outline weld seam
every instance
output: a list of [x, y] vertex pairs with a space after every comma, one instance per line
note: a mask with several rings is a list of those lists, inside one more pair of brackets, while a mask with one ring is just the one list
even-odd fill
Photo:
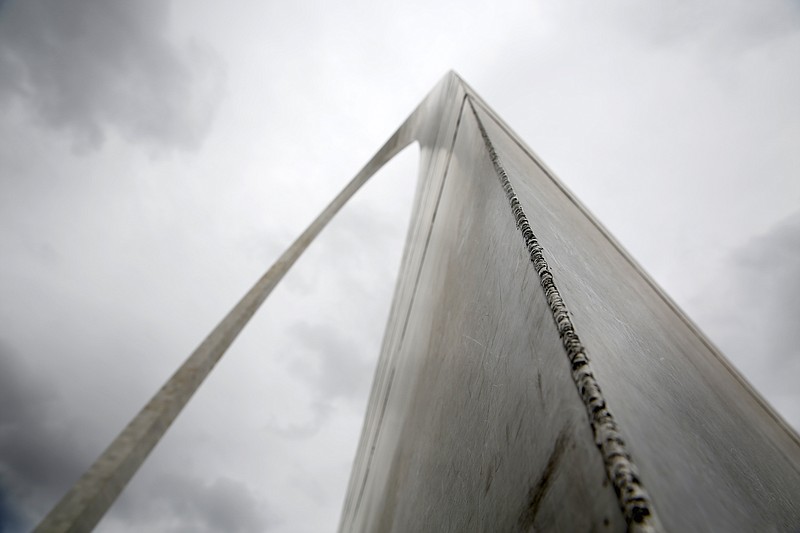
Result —
[[537, 272], [559, 334], [571, 365], [571, 375], [586, 409], [591, 425], [595, 442], [603, 458], [607, 476], [614, 488], [622, 511], [630, 531], [655, 531], [656, 527], [651, 500], [643, 486], [619, 428], [605, 401], [599, 384], [591, 369], [586, 350], [577, 334], [569, 312], [555, 283], [553, 275], [544, 256], [543, 249], [532, 229], [504, 168], [470, 98], [469, 103], [495, 171], [504, 190], [516, 222], [516, 227], [520, 230], [534, 268]]

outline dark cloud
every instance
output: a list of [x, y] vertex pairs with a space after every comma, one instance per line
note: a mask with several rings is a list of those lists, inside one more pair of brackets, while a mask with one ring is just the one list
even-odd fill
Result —
[[13, 502], [5, 492], [5, 488], [0, 485], [0, 533], [11, 533], [17, 531], [22, 531], [24, 528], [23, 522]]
[[800, 373], [800, 330], [796, 327], [800, 320], [800, 213], [796, 213], [775, 226], [770, 230], [746, 243], [731, 256], [732, 269], [727, 278], [712, 289], [707, 298], [713, 308], [707, 328], [724, 352], [734, 363], [795, 428], [800, 429], [800, 390], [797, 386], [797, 377]]
[[88, 465], [89, 458], [82, 454], [75, 440], [61, 420], [52, 415], [55, 398], [46, 391], [50, 390], [13, 361], [10, 348], [0, 343], [0, 531], [26, 531], [61, 495]]
[[[50, 388], [12, 360], [9, 349], [0, 343], [0, 533], [14, 533], [30, 530], [80, 476], [92, 460], [59, 417], [53, 415], [58, 412], [56, 397], [49, 393]], [[161, 466], [160, 472], [147, 477], [145, 485], [124, 491], [118, 502], [99, 526], [100, 530], [131, 527], [152, 531], [173, 532], [203, 532], [207, 531], [254, 532], [267, 530], [277, 520], [267, 511], [268, 506], [242, 482], [225, 478], [203, 478], [182, 472], [171, 471]]]
[[[596, 9], [585, 3], [502, 5], [490, 12], [461, 4], [437, 8], [459, 21], [444, 33], [418, 16], [423, 4], [406, 5], [392, 17], [400, 22], [387, 28], [370, 8], [316, 9], [289, 3], [255, 3], [235, 9], [217, 2], [174, 2], [159, 0], [0, 0], [0, 250], [0, 335], [15, 349], [0, 352], [0, 530], [20, 531], [39, 519], [248, 286], [336, 192], [333, 181], [350, 177], [449, 67], [459, 69], [625, 243], [646, 266], [668, 263], [663, 250], [692, 239], [700, 249], [730, 249], [708, 235], [729, 236], [765, 224], [797, 199], [792, 173], [797, 117], [794, 65], [798, 9], [788, 1], [641, 5], [624, 0]], [[103, 531], [317, 530], [334, 527], [347, 483], [403, 243], [418, 161], [415, 146], [407, 167], [380, 193], [389, 176], [376, 178], [336, 218], [279, 287], [154, 452], [101, 525]], [[758, 387], [789, 414], [800, 404], [790, 378], [797, 373], [798, 224], [794, 219], [744, 246], [717, 277], [731, 279], [702, 291], [704, 310], [713, 309], [715, 330], [699, 323]], [[235, 74], [223, 119], [210, 124], [222, 81], [220, 60], [197, 44], [187, 44], [173, 20], [212, 42]], [[143, 159], [140, 149], [197, 147], [208, 127], [215, 129], [202, 150], [178, 165]], [[61, 137], [95, 152], [75, 158]], [[493, 24], [508, 30], [477, 41], [472, 37]], [[676, 268], [670, 281], [682, 285], [688, 273]], [[406, 197], [397, 193], [399, 183], [410, 184]], [[369, 34], [351, 32], [355, 19]], [[114, 138], [134, 141], [119, 148]], [[277, 525], [273, 509], [286, 519]]]
[[737, 257], [740, 261], [740, 288], [748, 292], [748, 304], [752, 306], [752, 312], [760, 330], [765, 348], [762, 361], [769, 370], [771, 384], [764, 387], [764, 391], [773, 391], [782, 395], [792, 395], [796, 398], [792, 421], [800, 428], [800, 393], [797, 386], [797, 377], [800, 373], [800, 330], [797, 326], [800, 322], [800, 212], [779, 224], [769, 232], [758, 238], [738, 252]]
[[221, 94], [222, 70], [220, 62], [210, 51], [195, 43], [179, 48], [167, 38], [170, 4], [160, 0], [125, 1], [121, 0], [9, 0], [0, 4], [0, 101], [7, 106], [19, 101], [31, 111], [37, 121], [49, 127], [69, 132], [78, 148], [97, 147], [110, 130], [127, 139], [156, 147], [195, 148], [204, 137]]

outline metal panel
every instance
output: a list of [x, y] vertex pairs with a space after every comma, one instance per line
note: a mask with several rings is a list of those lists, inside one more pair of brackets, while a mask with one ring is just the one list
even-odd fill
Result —
[[421, 140], [420, 208], [407, 244], [407, 251], [341, 523], [341, 531], [470, 531], [545, 530], [796, 531], [800, 526], [800, 445], [797, 437], [729, 365], [719, 353], [510, 129], [464, 83], [450, 98], [462, 102], [455, 135], [431, 145]]
[[401, 271], [340, 524], [342, 531], [495, 531], [499, 530], [628, 531], [784, 531], [800, 530], [800, 442], [796, 436], [511, 131], [455, 74], [448, 74], [380, 150], [211, 333], [42, 522], [37, 531], [87, 531], [95, 525], [244, 326], [301, 253], [345, 203], [387, 161], [414, 140], [420, 147], [420, 178]]

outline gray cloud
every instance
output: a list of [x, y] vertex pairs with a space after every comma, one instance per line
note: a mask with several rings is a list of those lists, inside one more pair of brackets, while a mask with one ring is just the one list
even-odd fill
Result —
[[349, 398], [362, 396], [369, 383], [370, 371], [375, 367], [371, 360], [362, 359], [362, 351], [350, 336], [344, 335], [333, 328], [320, 324], [310, 324], [301, 322], [291, 326], [290, 331], [310, 353], [310, 360], [297, 364], [297, 371], [308, 378], [313, 385], [313, 390], [325, 398], [333, 399], [340, 397]]
[[108, 516], [98, 527], [104, 530], [112, 530], [121, 525], [128, 527], [132, 525], [141, 529], [173, 533], [190, 532], [220, 532], [245, 533], [267, 531], [277, 520], [269, 514], [264, 503], [260, 501], [244, 483], [226, 478], [220, 478], [210, 481], [190, 475], [168, 472], [163, 472], [152, 478], [144, 489], [128, 493], [121, 497], [116, 507], [116, 512]]
[[709, 334], [716, 339], [723, 351], [775, 407], [800, 431], [800, 393], [797, 384], [797, 377], [800, 373], [800, 329], [796, 328], [800, 320], [800, 213], [796, 213], [781, 222], [768, 231], [744, 244], [731, 255], [730, 260], [733, 267], [723, 281], [704, 297], [712, 309], [707, 320]]
[[5, 489], [0, 485], [0, 532], [5, 533], [9, 533], [23, 529], [22, 523], [15, 508], [13, 502], [5, 493]]
[[[800, 402], [790, 389], [796, 341], [796, 255], [788, 254], [797, 224], [788, 222], [750, 242], [750, 237], [796, 207], [797, 76], [791, 76], [798, 52], [796, 4], [784, 0], [647, 4], [618, 0], [599, 9], [586, 2], [508, 2], [487, 11], [482, 4], [397, 4], [389, 25], [383, 7], [259, 2], [231, 7], [210, 1], [0, 0], [0, 325], [0, 338], [8, 342], [0, 372], [0, 522], [13, 531], [40, 517], [237, 299], [356, 171], [448, 68], [457, 68], [682, 304], [698, 290], [702, 301], [690, 313], [756, 385], [789, 414]], [[403, 171], [375, 179], [335, 219], [272, 295], [103, 521], [103, 531], [255, 530], [316, 531], [336, 528], [402, 248], [417, 162], [415, 150]], [[210, 125], [222, 78], [220, 61], [184, 36], [197, 33], [224, 57], [231, 97]], [[202, 141], [206, 126], [212, 129], [200, 151], [149, 161], [142, 149], [192, 148]], [[708, 254], [724, 255], [739, 239], [743, 251], [715, 264]], [[685, 263], [714, 282], [687, 279]], [[76, 158], [65, 139], [92, 152]]]
[[60, 420], [52, 415], [52, 409], [55, 398], [48, 393], [49, 389], [14, 362], [11, 351], [8, 347], [0, 343], [0, 531], [7, 532], [28, 530], [34, 521], [75, 481], [87, 464], [88, 458], [84, 456], [74, 438]]
[[111, 130], [129, 141], [141, 142], [152, 147], [196, 148], [203, 139], [221, 95], [223, 69], [220, 60], [198, 43], [178, 47], [167, 38], [170, 2], [151, 0], [131, 2], [124, 0], [8, 0], [0, 5], [0, 101], [6, 106], [21, 102], [42, 125], [71, 133], [76, 148], [97, 147]]
[[369, 312], [352, 309], [352, 304], [344, 301], [348, 280], [342, 280], [340, 305], [356, 318], [345, 326], [341, 319], [333, 318], [334, 326], [316, 320], [310, 321], [300, 319], [286, 325], [286, 336], [292, 340], [290, 355], [286, 363], [289, 372], [299, 386], [305, 388], [306, 399], [310, 412], [310, 417], [282, 424], [273, 418], [266, 423], [270, 431], [289, 439], [306, 439], [316, 434], [324, 423], [328, 422], [335, 404], [341, 402], [360, 413], [374, 374], [377, 347], [374, 343], [374, 331], [380, 326], [365, 318], [359, 325], [356, 320]]
[[[687, 46], [697, 52], [707, 51], [714, 54], [727, 53], [742, 53], [752, 48], [781, 38], [796, 31], [800, 12], [795, 2], [783, 0], [767, 0], [757, 3], [738, 0], [733, 2], [724, 0], [707, 0], [703, 2], [686, 2], [679, 4], [643, 4], [626, 0], [616, 0], [616, 9], [602, 8], [598, 6], [589, 6], [592, 15], [602, 17], [609, 24], [627, 32], [637, 34], [653, 44]], [[570, 9], [576, 9], [576, 2], [567, 2], [574, 5]], [[581, 3], [580, 9], [588, 7]]]
[[[27, 532], [63, 494], [94, 458], [88, 456], [61, 420], [55, 416], [57, 399], [45, 384], [39, 382], [11, 359], [11, 350], [0, 343], [0, 533]], [[110, 514], [98, 527], [104, 531], [133, 526], [153, 531], [174, 532], [204, 532], [208, 531], [253, 532], [265, 531], [277, 521], [268, 511], [268, 506], [242, 482], [222, 477], [211, 480], [173, 471], [160, 465], [160, 471], [145, 478], [145, 483], [134, 491], [125, 491]]]

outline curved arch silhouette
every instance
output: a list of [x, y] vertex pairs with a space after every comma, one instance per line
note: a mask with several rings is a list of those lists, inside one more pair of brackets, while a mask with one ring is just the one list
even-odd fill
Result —
[[[37, 527], [35, 531], [88, 531], [95, 526], [118, 496], [181, 411], [235, 339], [269, 295], [310, 244], [354, 194], [385, 164], [412, 142], [428, 143], [443, 107], [440, 96], [435, 89], [322, 212], [241, 299], [211, 332], [49, 513]], [[455, 75], [449, 75], [450, 83], [455, 83]]]
[[333, 217], [374, 173], [410, 143], [420, 144], [420, 175], [403, 261], [340, 523], [342, 531], [489, 530], [558, 529], [562, 530], [705, 531], [791, 530], [800, 527], [800, 507], [794, 499], [800, 492], [800, 440], [676, 306], [508, 127], [456, 74], [451, 72], [440, 82], [356, 176], [242, 298], [44, 519], [36, 531], [87, 531], [95, 526], [223, 354], [288, 270]]

